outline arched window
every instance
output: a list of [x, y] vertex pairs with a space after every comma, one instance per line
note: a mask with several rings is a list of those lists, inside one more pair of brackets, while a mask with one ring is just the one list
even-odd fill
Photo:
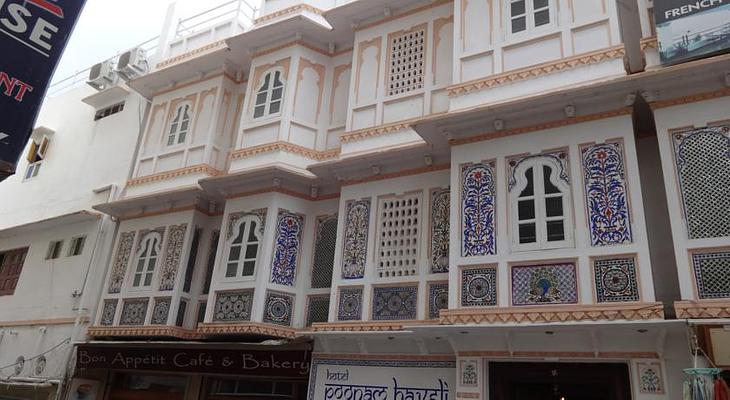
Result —
[[189, 103], [183, 103], [177, 107], [172, 120], [169, 131], [167, 141], [167, 145], [170, 146], [184, 143], [190, 128], [192, 105]]
[[155, 233], [149, 233], [142, 241], [140, 251], [137, 256], [137, 260], [132, 286], [136, 288], [144, 288], [151, 287], [156, 265], [160, 254], [161, 238], [159, 234]]
[[255, 104], [253, 117], [258, 118], [269, 115], [278, 114], [281, 110], [284, 87], [284, 82], [282, 79], [282, 70], [274, 70], [267, 73], [263, 78], [263, 82], [256, 92]]
[[513, 245], [517, 250], [530, 250], [566, 247], [572, 244], [572, 234], [570, 190], [563, 167], [560, 162], [549, 156], [541, 156], [523, 160], [516, 167], [513, 173], [517, 183], [511, 190]]
[[230, 278], [253, 276], [259, 251], [261, 240], [260, 223], [259, 219], [254, 216], [249, 216], [241, 219], [236, 227], [231, 241], [229, 247], [225, 277]]

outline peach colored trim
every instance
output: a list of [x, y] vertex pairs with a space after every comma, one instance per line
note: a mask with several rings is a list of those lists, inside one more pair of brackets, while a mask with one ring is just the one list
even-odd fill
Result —
[[319, 15], [323, 15], [323, 10], [307, 4], [298, 4], [293, 6], [282, 9], [277, 11], [260, 17], [255, 19], [254, 23], [257, 25], [287, 15], [303, 11], [308, 11]]
[[364, 139], [398, 132], [410, 129], [409, 122], [412, 122], [418, 119], [411, 119], [411, 120], [381, 125], [374, 127], [366, 128], [346, 133], [340, 136], [340, 143], [347, 143]]
[[196, 49], [168, 59], [156, 64], [156, 68], [159, 69], [166, 67], [186, 59], [188, 59], [205, 52], [209, 50], [216, 50], [222, 47], [227, 47], [225, 40], [221, 40], [214, 42]]
[[658, 41], [656, 36], [651, 36], [653, 37], [643, 38], [640, 41], [640, 47], [642, 51], [645, 51], [650, 48], [654, 49], [658, 49]]
[[262, 50], [258, 52], [254, 53], [253, 57], [255, 58], [270, 54], [290, 47], [297, 46], [301, 46], [316, 52], [322, 55], [329, 57], [335, 57], [333, 56], [344, 54], [352, 50], [353, 49], [345, 49], [334, 53], [330, 53], [323, 49], [317, 47], [303, 40], [295, 40], [277, 46]]
[[641, 303], [639, 304], [604, 305], [579, 305], [544, 307], [505, 307], [489, 309], [456, 309], [442, 310], [440, 321], [443, 325], [460, 324], [525, 323], [548, 322], [603, 321], [664, 319], [663, 303]]
[[730, 318], [730, 300], [686, 300], [674, 302], [677, 318], [682, 319], [713, 318]]
[[620, 45], [597, 51], [582, 54], [515, 70], [491, 76], [487, 78], [475, 80], [451, 86], [447, 88], [448, 94], [451, 97], [467, 94], [473, 91], [479, 91], [493, 87], [563, 71], [582, 66], [595, 64], [605, 61], [623, 57], [625, 53], [624, 45]]
[[292, 58], [289, 57], [270, 63], [258, 66], [255, 70], [252, 90], [252, 94], [255, 95], [262, 83], [261, 80], [264, 74], [273, 68], [280, 67], [282, 71], [284, 81], [288, 81], [288, 77], [291, 60]]
[[438, 7], [445, 4], [449, 4], [453, 3], [453, 0], [437, 0], [430, 4], [420, 7], [398, 14], [370, 23], [360, 26], [356, 27], [353, 31], [357, 32], [398, 19], [407, 17], [408, 16], [419, 13], [423, 11]]
[[314, 323], [311, 328], [313, 332], [384, 332], [401, 331], [408, 327], [415, 326], [432, 325], [434, 321], [426, 320], [410, 320], [406, 321], [364, 321], [344, 322], [322, 323]]
[[362, 72], [362, 67], [364, 63], [364, 59], [363, 57], [364, 51], [370, 47], [376, 47], [377, 49], [376, 57], [375, 96], [377, 99], [380, 82], [380, 75], [382, 51], [382, 37], [379, 36], [371, 40], [358, 43], [357, 68], [355, 84], [356, 103], [359, 103], [360, 97], [360, 87]]
[[252, 334], [272, 336], [290, 339], [296, 338], [297, 330], [293, 328], [273, 325], [269, 324], [256, 323], [250, 322], [251, 323], [229, 324], [208, 323], [200, 324], [197, 330], [197, 334], [208, 335], [229, 335]]
[[[204, 107], [206, 98], [213, 96], [213, 106], [210, 112], [211, 112], [210, 123], [208, 129], [211, 125], [215, 126], [215, 117], [213, 113], [215, 109], [215, 104], [218, 98], [219, 94], [219, 87], [215, 85], [215, 87], [202, 91], [199, 96], [195, 117], [194, 118], [195, 124], [190, 136], [189, 139], [192, 143], [195, 143], [195, 134], [198, 133], [198, 130], [200, 122], [200, 117]], [[208, 131], [203, 133], [207, 135]], [[228, 92], [224, 90], [224, 93]]]
[[[200, 91], [195, 93], [191, 93], [184, 97], [180, 97], [170, 101], [167, 114], [159, 140], [159, 144], [166, 144], [169, 134], [169, 130], [171, 126], [173, 118], [175, 118], [175, 113], [179, 105], [188, 102], [190, 103], [190, 110], [192, 115], [190, 117], [190, 127], [197, 122], [197, 114], [194, 114], [195, 107], [199, 99]], [[179, 146], [183, 144], [177, 144], [176, 142], [175, 146]], [[187, 139], [184, 145], [187, 144]]]
[[428, 173], [450, 169], [450, 164], [442, 164], [433, 166], [401, 171], [397, 172], [353, 180], [343, 181], [341, 185], [342, 187], [347, 186], [390, 179]]
[[227, 73], [220, 73], [214, 75], [182, 84], [182, 85], [159, 91], [152, 94], [152, 97], [157, 97], [175, 91], [197, 84], [210, 80], [216, 79], [222, 77], [228, 79], [236, 84], [246, 83], [247, 81], [245, 79], [240, 81], [235, 78]]
[[452, 355], [426, 355], [404, 354], [397, 354], [385, 353], [381, 354], [341, 353], [320, 353], [316, 352], [312, 354], [312, 359], [323, 360], [377, 360], [428, 361], [454, 361], [457, 359]]
[[127, 186], [135, 186], [153, 182], [157, 182], [192, 174], [204, 174], [210, 176], [217, 176], [223, 174], [223, 172], [218, 170], [207, 164], [200, 164], [193, 166], [187, 167], [174, 170], [132, 179], [127, 182]]
[[[450, 23], [453, 24], [454, 20], [453, 14], [452, 16], [437, 19], [433, 21], [433, 30], [432, 34], [433, 46], [433, 52], [431, 72], [432, 78], [432, 84], [436, 84], [437, 71], [437, 67], [438, 57], [436, 57], [439, 47], [441, 43], [440, 33], [442, 28]], [[446, 66], [448, 68], [452, 67], [449, 62]], [[447, 45], [453, 46], [453, 43], [448, 43]]]
[[110, 327], [92, 326], [87, 331], [87, 336], [92, 338], [101, 337], [169, 337], [187, 340], [201, 339], [203, 337], [195, 331], [171, 326], [149, 326], [127, 327]]
[[[351, 64], [343, 64], [335, 67], [333, 73], [332, 87], [329, 101], [330, 103], [329, 112], [333, 119], [334, 117], [334, 112], [335, 100], [336, 92], [339, 87], [340, 81], [339, 81], [342, 74], [351, 69]], [[349, 84], [349, 80], [344, 83]]]
[[317, 109], [313, 123], [318, 124], [321, 111], [325, 82], [325, 66], [311, 61], [301, 56], [298, 68], [294, 108], [296, 111], [297, 101], [298, 101], [301, 87], [300, 86], [303, 80], [303, 73], [306, 68], [310, 68], [316, 72], [319, 78], [317, 85], [319, 90], [317, 100]]
[[481, 395], [479, 394], [481, 393], [473, 393], [461, 392], [457, 392], [456, 396], [458, 400], [459, 399], [479, 399]]
[[552, 129], [571, 125], [626, 115], [630, 115], [632, 111], [629, 107], [616, 110], [603, 112], [584, 116], [579, 116], [571, 118], [551, 121], [531, 126], [501, 131], [491, 132], [460, 139], [453, 139], [449, 141], [450, 145], [455, 146], [506, 137], [521, 134], [544, 130]]
[[[50, 325], [68, 325], [76, 323], [76, 318], [73, 317], [69, 318], [42, 319], [34, 320], [6, 321], [0, 321], [0, 328], [17, 327], [29, 326]], [[89, 317], [83, 317], [80, 322], [84, 323], [89, 321]]]
[[230, 158], [232, 160], [240, 159], [250, 157], [257, 155], [279, 151], [287, 152], [320, 161], [336, 158], [340, 153], [340, 149], [336, 149], [325, 151], [319, 151], [311, 149], [305, 147], [282, 141], [278, 141], [272, 143], [255, 146], [234, 151], [231, 153]]
[[659, 355], [654, 352], [598, 352], [597, 354], [593, 352], [553, 352], [533, 351], [535, 352], [519, 351], [512, 352], [504, 351], [472, 351], [468, 352], [459, 352], [458, 357], [478, 357], [501, 358], [576, 358], [596, 359], [598, 358], [609, 359], [660, 359]]
[[137, 214], [130, 216], [121, 217], [120, 220], [125, 221], [155, 216], [171, 214], [194, 210], [210, 217], [222, 216], [224, 214], [222, 212], [216, 213], [212, 213], [197, 206], [189, 206], [185, 207], [175, 208], [172, 209], [153, 212], [145, 212]]
[[718, 98], [730, 96], [730, 88], [726, 88], [715, 91], [702, 93], [667, 100], [663, 100], [650, 103], [651, 109], [659, 109], [679, 105], [710, 100]]
[[286, 189], [282, 188], [277, 188], [271, 187], [252, 191], [233, 194], [226, 196], [226, 200], [228, 200], [256, 195], [260, 194], [271, 193], [279, 193], [287, 195], [309, 201], [322, 201], [336, 199], [340, 197], [340, 193], [336, 193], [318, 196], [316, 198], [309, 195]]

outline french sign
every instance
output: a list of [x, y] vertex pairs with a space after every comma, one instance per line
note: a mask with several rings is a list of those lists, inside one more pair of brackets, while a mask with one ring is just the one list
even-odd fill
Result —
[[663, 0], [655, 1], [654, 8], [660, 54], [662, 64], [673, 64], [720, 53], [730, 50], [730, 0]]
[[157, 371], [195, 373], [264, 376], [307, 379], [310, 371], [310, 352], [303, 350], [285, 350], [277, 351], [212, 348], [125, 347], [117, 346], [86, 345], [82, 344], [77, 346], [76, 368]]
[[86, 0], [0, 0], [0, 81], [0, 180], [5, 177], [14, 173], [17, 161], [27, 143], [51, 78]]
[[312, 373], [310, 378], [308, 400], [456, 400], [455, 364], [453, 361], [404, 361], [382, 360], [329, 360], [322, 359], [313, 361]]

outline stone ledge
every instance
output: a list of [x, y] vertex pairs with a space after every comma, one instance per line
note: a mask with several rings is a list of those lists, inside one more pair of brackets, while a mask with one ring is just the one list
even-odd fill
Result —
[[678, 301], [674, 303], [677, 318], [682, 319], [716, 318], [730, 318], [730, 299], [724, 299], [722, 300], [694, 300]]

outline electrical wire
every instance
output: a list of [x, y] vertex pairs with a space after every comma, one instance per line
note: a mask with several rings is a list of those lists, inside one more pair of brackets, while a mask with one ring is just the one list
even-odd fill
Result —
[[[54, 351], [62, 346], [71, 342], [71, 337], [65, 339], [61, 342], [50, 349], [42, 353], [27, 359], [23, 358], [22, 363], [28, 361], [32, 361], [40, 357], [50, 353]], [[17, 361], [11, 364], [4, 366], [0, 366], [0, 370], [16, 366], [16, 365], [21, 364], [21, 361]]]

